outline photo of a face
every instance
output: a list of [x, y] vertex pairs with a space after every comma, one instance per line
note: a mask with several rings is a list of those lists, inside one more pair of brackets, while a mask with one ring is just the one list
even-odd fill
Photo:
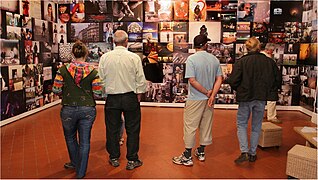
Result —
[[56, 4], [52, 2], [46, 1], [42, 1], [43, 6], [42, 10], [43, 8], [42, 15], [43, 19], [47, 21], [56, 22]]
[[69, 4], [58, 4], [58, 23], [60, 23], [64, 24], [70, 21], [70, 8]]

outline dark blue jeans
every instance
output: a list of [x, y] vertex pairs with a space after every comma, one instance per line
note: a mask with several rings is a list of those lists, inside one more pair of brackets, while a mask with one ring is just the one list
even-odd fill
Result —
[[[66, 142], [70, 159], [72, 164], [76, 167], [76, 173], [78, 177], [83, 177], [86, 173], [89, 155], [90, 147], [91, 130], [96, 116], [96, 108], [88, 106], [63, 106], [60, 113]], [[77, 132], [78, 133], [79, 141], [77, 138]]]
[[106, 135], [106, 148], [110, 159], [116, 158], [120, 158], [120, 149], [119, 140], [120, 132], [122, 124], [121, 115], [123, 113], [125, 121], [125, 126], [127, 137], [126, 146], [127, 144], [127, 153], [126, 157], [129, 161], [133, 161], [138, 160], [139, 142], [140, 128], [141, 118], [140, 103], [138, 102], [137, 95], [132, 92], [127, 93], [112, 95], [108, 95], [105, 106], [105, 113]]

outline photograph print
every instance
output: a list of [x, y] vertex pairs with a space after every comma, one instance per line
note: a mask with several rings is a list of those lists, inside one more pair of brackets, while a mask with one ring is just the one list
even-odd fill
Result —
[[90, 0], [88, 2], [88, 0], [84, 2], [85, 8], [85, 16], [86, 22], [108, 22], [112, 21], [112, 1], [91, 0]]
[[117, 21], [134, 22], [138, 21], [142, 22], [143, 20], [143, 0], [114, 0], [113, 3], [113, 21]]
[[48, 1], [42, 1], [42, 10], [43, 8], [42, 15], [42, 19], [48, 21], [53, 22], [57, 22], [56, 15], [56, 4], [52, 2]]
[[206, 5], [205, 1], [199, 0], [189, 0], [189, 20], [190, 22], [197, 21], [206, 21]]
[[70, 29], [71, 31], [75, 31], [75, 33], [71, 33], [69, 37], [69, 41], [67, 42], [76, 42], [74, 41], [80, 40], [83, 42], [98, 42], [102, 40], [103, 38], [102, 34], [98, 33], [100, 32], [100, 28], [99, 23], [71, 23], [70, 25]]
[[86, 62], [93, 63], [91, 64], [98, 65], [99, 61], [101, 56], [106, 53], [111, 51], [113, 48], [112, 43], [98, 42], [96, 43], [89, 43], [87, 44], [88, 52], [87, 58]]
[[35, 24], [34, 31], [34, 40], [39, 41], [45, 42], [49, 42], [51, 38], [50, 39], [51, 32], [50, 34], [50, 30], [52, 30], [52, 24], [47, 21], [44, 20], [34, 19], [34, 26]]
[[189, 22], [189, 27], [192, 27], [190, 28], [189, 29], [189, 42], [192, 43], [195, 36], [199, 35], [200, 34], [205, 35], [210, 39], [211, 39], [210, 43], [220, 43], [221, 37], [221, 22]]
[[10, 65], [16, 65], [20, 64], [20, 58], [19, 47], [20, 49], [19, 41], [17, 40], [12, 40], [0, 39], [1, 49], [0, 47], [1, 55], [1, 64]]

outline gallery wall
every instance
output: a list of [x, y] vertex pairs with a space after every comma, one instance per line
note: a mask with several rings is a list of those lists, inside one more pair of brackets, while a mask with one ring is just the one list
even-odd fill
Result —
[[[95, 0], [44, 0], [12, 0], [0, 2], [1, 40], [1, 121], [28, 111], [42, 107], [60, 99], [52, 93], [52, 84], [57, 70], [64, 63], [72, 61], [71, 47], [77, 39], [85, 42], [89, 50], [87, 61], [97, 68], [101, 55], [113, 49], [112, 36], [115, 31], [119, 29], [124, 30], [128, 33], [129, 39], [128, 49], [140, 56], [144, 69], [145, 76], [148, 81], [147, 90], [142, 99], [143, 102], [163, 103], [184, 103], [187, 97], [188, 85], [184, 75], [187, 57], [196, 52], [192, 47], [194, 37], [199, 34], [206, 34], [211, 40], [207, 50], [219, 59], [224, 77], [227, 78], [230, 74], [234, 63], [247, 52], [243, 42], [252, 36], [256, 36], [261, 41], [266, 52], [270, 54], [281, 70], [283, 80], [277, 104], [284, 106], [301, 106], [316, 112], [315, 101], [317, 94], [317, 1], [313, 0], [287, 1], [253, 0], [143, 0], [109, 0], [105, 1]], [[236, 104], [235, 93], [228, 84], [223, 84], [216, 98], [216, 104]]]

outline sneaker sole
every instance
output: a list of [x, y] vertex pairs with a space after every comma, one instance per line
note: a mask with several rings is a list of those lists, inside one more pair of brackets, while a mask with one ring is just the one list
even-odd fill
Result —
[[189, 166], [193, 166], [193, 162], [192, 164], [188, 164], [182, 163], [172, 160], [173, 163], [179, 165]]
[[109, 163], [111, 166], [116, 167], [120, 166], [119, 162], [118, 164], [115, 164], [109, 161]]
[[205, 160], [205, 157], [204, 159], [200, 159], [199, 156], [198, 156], [195, 154], [194, 154], [197, 159], [202, 162], [206, 161]]
[[126, 170], [132, 170], [141, 166], [143, 165], [141, 164], [142, 165], [133, 166], [135, 167], [131, 168], [126, 167]]

